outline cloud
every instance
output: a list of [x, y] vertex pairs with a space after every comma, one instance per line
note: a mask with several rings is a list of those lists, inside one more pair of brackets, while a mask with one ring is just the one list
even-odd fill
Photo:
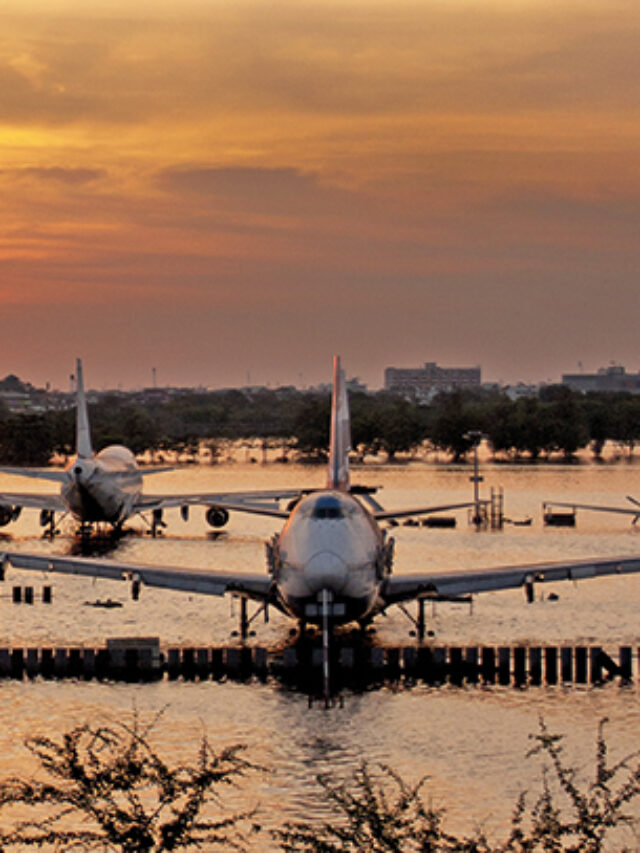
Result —
[[93, 183], [105, 177], [106, 171], [102, 169], [68, 168], [53, 166], [51, 167], [26, 167], [18, 169], [0, 169], [0, 175], [12, 178], [33, 180], [38, 182], [59, 184], [78, 187]]
[[317, 173], [306, 173], [294, 168], [226, 167], [195, 166], [191, 167], [171, 166], [161, 171], [158, 177], [158, 184], [165, 190], [177, 196], [197, 197], [215, 206], [222, 206], [222, 210], [244, 211], [248, 214], [259, 212], [263, 214], [305, 216], [314, 217], [332, 215], [344, 215], [359, 204], [354, 194], [337, 187], [324, 185]]

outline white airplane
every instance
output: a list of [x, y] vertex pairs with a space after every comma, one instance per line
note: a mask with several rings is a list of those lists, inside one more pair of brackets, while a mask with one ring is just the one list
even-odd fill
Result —
[[140, 469], [133, 453], [126, 446], [110, 445], [96, 454], [92, 447], [81, 360], [77, 359], [77, 396], [76, 455], [64, 470], [1, 467], [0, 473], [54, 481], [60, 485], [60, 493], [0, 493], [0, 527], [17, 518], [23, 508], [40, 509], [40, 525], [47, 528], [47, 535], [53, 536], [56, 531], [56, 514], [70, 514], [80, 523], [82, 532], [86, 532], [94, 523], [109, 523], [117, 533], [126, 520], [135, 514], [152, 513], [151, 531], [154, 536], [159, 527], [163, 526], [162, 513], [165, 508], [180, 506], [183, 518], [187, 518], [190, 505], [200, 504], [207, 507], [206, 518], [211, 527], [222, 527], [229, 519], [229, 509], [239, 508], [252, 512], [252, 501], [257, 503], [256, 509], [267, 511], [269, 505], [277, 507], [280, 499], [299, 497], [300, 492], [291, 490], [226, 493], [144, 495], [142, 491], [143, 476], [169, 471], [170, 467]]
[[325, 698], [328, 690], [328, 648], [330, 627], [354, 621], [364, 626], [389, 607], [415, 600], [419, 607], [415, 622], [420, 640], [425, 636], [424, 604], [429, 600], [456, 600], [459, 596], [523, 586], [531, 602], [535, 582], [582, 579], [604, 575], [640, 572], [640, 557], [612, 558], [472, 570], [393, 575], [393, 541], [379, 525], [380, 520], [470, 506], [470, 503], [392, 511], [382, 509], [368, 494], [360, 495], [349, 488], [349, 413], [343, 373], [337, 356], [334, 362], [329, 469], [326, 488], [305, 495], [288, 511], [266, 510], [267, 514], [287, 517], [283, 530], [267, 543], [268, 573], [257, 574], [147, 566], [102, 560], [3, 552], [2, 566], [124, 580], [131, 582], [133, 598], [138, 598], [141, 584], [210, 595], [231, 594], [241, 599], [240, 633], [244, 640], [248, 634], [247, 599], [259, 601], [261, 611], [271, 605], [301, 622], [322, 625], [325, 669]]

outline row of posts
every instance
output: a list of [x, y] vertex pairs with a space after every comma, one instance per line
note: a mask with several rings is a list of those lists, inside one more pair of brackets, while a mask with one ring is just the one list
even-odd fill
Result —
[[[600, 646], [554, 646], [446, 647], [442, 646], [372, 647], [342, 647], [332, 649], [331, 671], [344, 686], [389, 681], [422, 681], [428, 684], [477, 684], [515, 686], [569, 684], [598, 684], [615, 677], [627, 683], [633, 678], [633, 649], [629, 646], [619, 647], [617, 662]], [[301, 651], [295, 645], [275, 653], [261, 647], [238, 646], [170, 648], [162, 654], [157, 646], [120, 646], [109, 648], [0, 648], [0, 678], [44, 677], [49, 678], [101, 678], [113, 680], [140, 681], [162, 678], [209, 679], [262, 677], [273, 676], [295, 681], [308, 675], [315, 677], [322, 666], [322, 648], [314, 647]]]

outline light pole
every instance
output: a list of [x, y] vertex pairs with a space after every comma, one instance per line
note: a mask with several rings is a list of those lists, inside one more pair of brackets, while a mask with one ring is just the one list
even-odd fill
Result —
[[464, 438], [473, 442], [474, 462], [474, 473], [470, 480], [473, 484], [474, 488], [474, 511], [473, 522], [478, 530], [482, 524], [482, 520], [480, 512], [479, 484], [484, 481], [483, 477], [479, 475], [478, 456], [478, 445], [485, 436], [480, 430], [472, 430], [467, 432], [463, 436]]

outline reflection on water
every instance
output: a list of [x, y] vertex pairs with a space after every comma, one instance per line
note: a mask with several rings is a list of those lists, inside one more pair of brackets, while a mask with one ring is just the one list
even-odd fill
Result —
[[[308, 709], [306, 698], [276, 685], [221, 683], [94, 684], [38, 682], [1, 684], [0, 741], [3, 774], [27, 768], [30, 761], [20, 742], [33, 732], [60, 732], [80, 722], [129, 714], [135, 705], [143, 714], [167, 708], [156, 732], [164, 754], [191, 759], [204, 729], [216, 746], [239, 741], [248, 745], [250, 758], [270, 771], [256, 774], [228, 802], [260, 805], [266, 822], [324, 813], [315, 778], [329, 770], [346, 777], [362, 759], [388, 763], [411, 781], [428, 774], [427, 790], [436, 804], [446, 806], [452, 828], [470, 830], [480, 822], [492, 833], [503, 827], [521, 788], [538, 789], [538, 764], [523, 759], [541, 714], [553, 730], [568, 734], [568, 758], [589, 771], [598, 720], [607, 715], [611, 720], [608, 739], [615, 756], [634, 750], [640, 717], [637, 688], [534, 688], [524, 691], [414, 687], [347, 696], [343, 709]], [[506, 515], [513, 518], [535, 517], [531, 527], [508, 526], [502, 533], [477, 533], [467, 526], [464, 511], [455, 530], [396, 527], [396, 572], [467, 568], [640, 552], [638, 532], [624, 517], [579, 513], [577, 529], [544, 529], [541, 524], [541, 502], [551, 499], [624, 505], [624, 495], [636, 493], [634, 467], [622, 465], [562, 467], [486, 467], [484, 485], [504, 486]], [[129, 585], [79, 578], [44, 578], [11, 570], [5, 592], [15, 583], [54, 585], [54, 605], [15, 606], [3, 596], [2, 645], [101, 644], [107, 636], [158, 635], [164, 643], [217, 644], [227, 642], [238, 618], [230, 601], [143, 588], [139, 602], [129, 600]], [[544, 597], [528, 607], [520, 590], [477, 597], [474, 606], [440, 604], [428, 614], [438, 643], [596, 642], [615, 649], [621, 643], [637, 645], [640, 577], [625, 577], [545, 586]], [[168, 527], [164, 536], [154, 541], [142, 533], [123, 538], [114, 556], [131, 562], [258, 571], [266, 570], [263, 543], [279, 526], [271, 519], [235, 515], [221, 538], [211, 542], [202, 510], [194, 510], [185, 524], [177, 511], [165, 513]], [[383, 487], [378, 498], [387, 507], [457, 501], [471, 495], [470, 470], [420, 466], [357, 471], [354, 480]], [[153, 479], [158, 491], [197, 491], [321, 484], [324, 471], [294, 466], [273, 468], [240, 464], [221, 468], [191, 468]], [[11, 532], [11, 547], [42, 552], [71, 551], [71, 540], [40, 541], [37, 514], [25, 511]], [[378, 620], [378, 642], [407, 643], [409, 624], [398, 610]], [[274, 646], [286, 641], [291, 622], [274, 613], [268, 624], [257, 623], [257, 643]], [[84, 606], [84, 602], [109, 598], [122, 602], [122, 608], [100, 609]], [[16, 491], [22, 482], [5, 476], [0, 488]], [[550, 590], [559, 594], [558, 602], [545, 599]]]

